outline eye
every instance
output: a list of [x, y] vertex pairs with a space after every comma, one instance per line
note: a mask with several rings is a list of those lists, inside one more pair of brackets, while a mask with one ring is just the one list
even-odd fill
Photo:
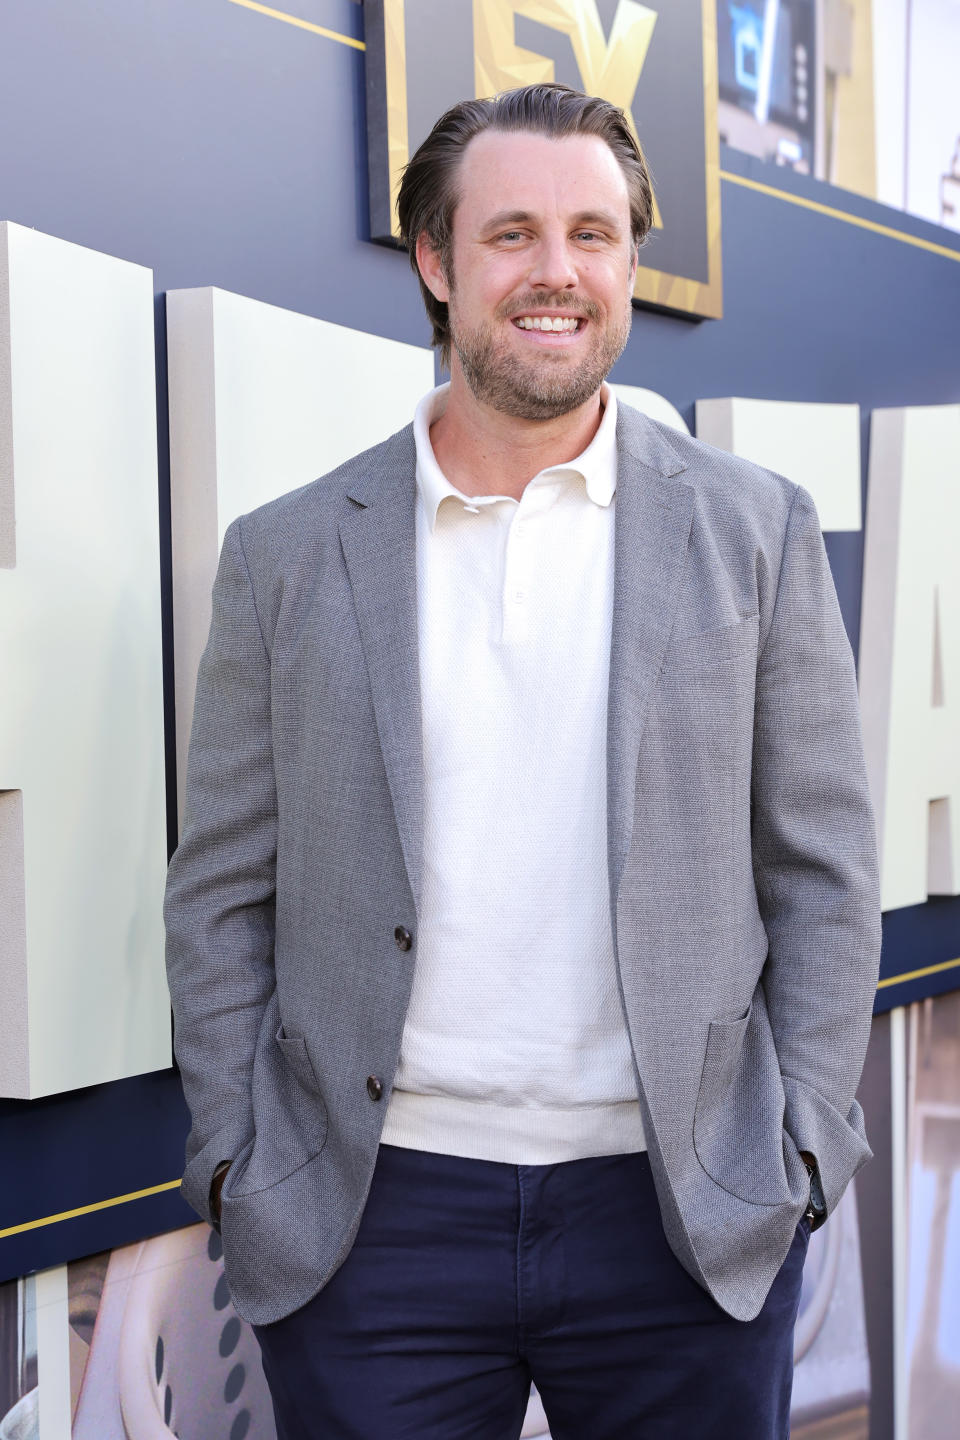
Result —
[[597, 232], [589, 230], [577, 232], [576, 238], [583, 241], [591, 242], [601, 240], [603, 237]]
[[504, 232], [498, 237], [501, 241], [513, 241], [522, 239], [522, 232], [516, 230]]

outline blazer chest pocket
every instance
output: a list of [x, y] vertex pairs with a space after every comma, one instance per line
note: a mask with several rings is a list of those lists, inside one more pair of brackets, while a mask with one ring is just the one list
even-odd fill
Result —
[[232, 1196], [256, 1193], [278, 1184], [317, 1155], [323, 1147], [327, 1133], [327, 1113], [304, 1037], [287, 1034], [282, 1025], [259, 1048], [255, 1059], [252, 1083], [255, 1135], [252, 1149], [240, 1175], [228, 1186]]
[[744, 1016], [717, 1020], [710, 1024], [694, 1117], [692, 1141], [701, 1166], [719, 1186], [739, 1198], [757, 1205], [778, 1205], [792, 1201], [783, 1155], [784, 1089], [773, 1039], [763, 1002], [756, 998]]
[[753, 615], [732, 625], [701, 633], [684, 636], [673, 641], [665, 653], [660, 673], [679, 673], [713, 668], [749, 656], [756, 657], [760, 617]]

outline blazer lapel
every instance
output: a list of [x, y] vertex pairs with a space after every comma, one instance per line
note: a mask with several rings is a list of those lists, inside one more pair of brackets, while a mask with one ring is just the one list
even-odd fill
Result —
[[643, 416], [623, 405], [618, 407], [618, 473], [616, 494], [614, 595], [609, 686], [607, 751], [608, 847], [611, 893], [614, 918], [619, 887], [632, 835], [639, 745], [648, 704], [672, 629], [678, 601], [694, 505], [694, 488], [672, 478], [687, 468], [656, 428]]
[[[608, 846], [611, 892], [614, 908], [632, 833], [638, 751], [647, 706], [672, 629], [693, 511], [693, 488], [673, 478], [686, 466], [644, 417], [619, 406], [614, 597], [608, 706]], [[354, 510], [340, 521], [339, 531], [366, 660], [377, 727], [402, 848], [415, 903], [419, 906], [422, 872], [423, 784], [422, 729], [417, 622], [415, 502], [415, 449], [410, 426], [380, 451], [379, 462], [349, 493]]]
[[417, 621], [415, 503], [415, 452], [411, 426], [382, 448], [378, 465], [349, 493], [354, 510], [340, 521], [339, 533], [354, 601], [372, 693], [374, 712], [404, 858], [415, 904], [419, 907], [421, 885], [423, 812], [422, 734]]

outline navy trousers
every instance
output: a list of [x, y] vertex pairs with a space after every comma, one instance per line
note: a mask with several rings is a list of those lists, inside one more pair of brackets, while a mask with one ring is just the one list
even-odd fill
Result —
[[682, 1268], [664, 1238], [649, 1162], [645, 1153], [593, 1158], [551, 1165], [511, 1165], [429, 1153], [381, 1145], [369, 1197], [353, 1248], [331, 1280], [307, 1305], [275, 1324], [255, 1328], [275, 1408], [279, 1440], [518, 1440], [532, 1379], [548, 1416], [552, 1440], [788, 1440], [793, 1341], [809, 1229], [803, 1220], [760, 1314], [750, 1323], [732, 1320]]

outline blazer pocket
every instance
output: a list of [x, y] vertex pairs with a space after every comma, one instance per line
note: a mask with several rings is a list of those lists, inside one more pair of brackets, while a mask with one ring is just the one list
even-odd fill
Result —
[[304, 1037], [287, 1035], [282, 1025], [276, 1031], [275, 1040], [286, 1062], [300, 1081], [305, 1090], [319, 1094], [319, 1085], [306, 1046]]
[[729, 662], [745, 655], [756, 655], [759, 629], [759, 615], [753, 615], [730, 626], [677, 639], [669, 646], [664, 656], [662, 671], [679, 671], [704, 668]]
[[287, 1034], [281, 1025], [258, 1050], [254, 1066], [252, 1086], [255, 1132], [253, 1145], [239, 1175], [225, 1188], [232, 1197], [257, 1193], [278, 1184], [317, 1155], [323, 1147], [327, 1134], [327, 1113], [304, 1037]]
[[756, 1205], [779, 1205], [793, 1202], [783, 1154], [784, 1091], [772, 1034], [763, 1004], [755, 999], [744, 1016], [710, 1023], [693, 1125], [693, 1143], [700, 1165], [719, 1186], [739, 1198]]

